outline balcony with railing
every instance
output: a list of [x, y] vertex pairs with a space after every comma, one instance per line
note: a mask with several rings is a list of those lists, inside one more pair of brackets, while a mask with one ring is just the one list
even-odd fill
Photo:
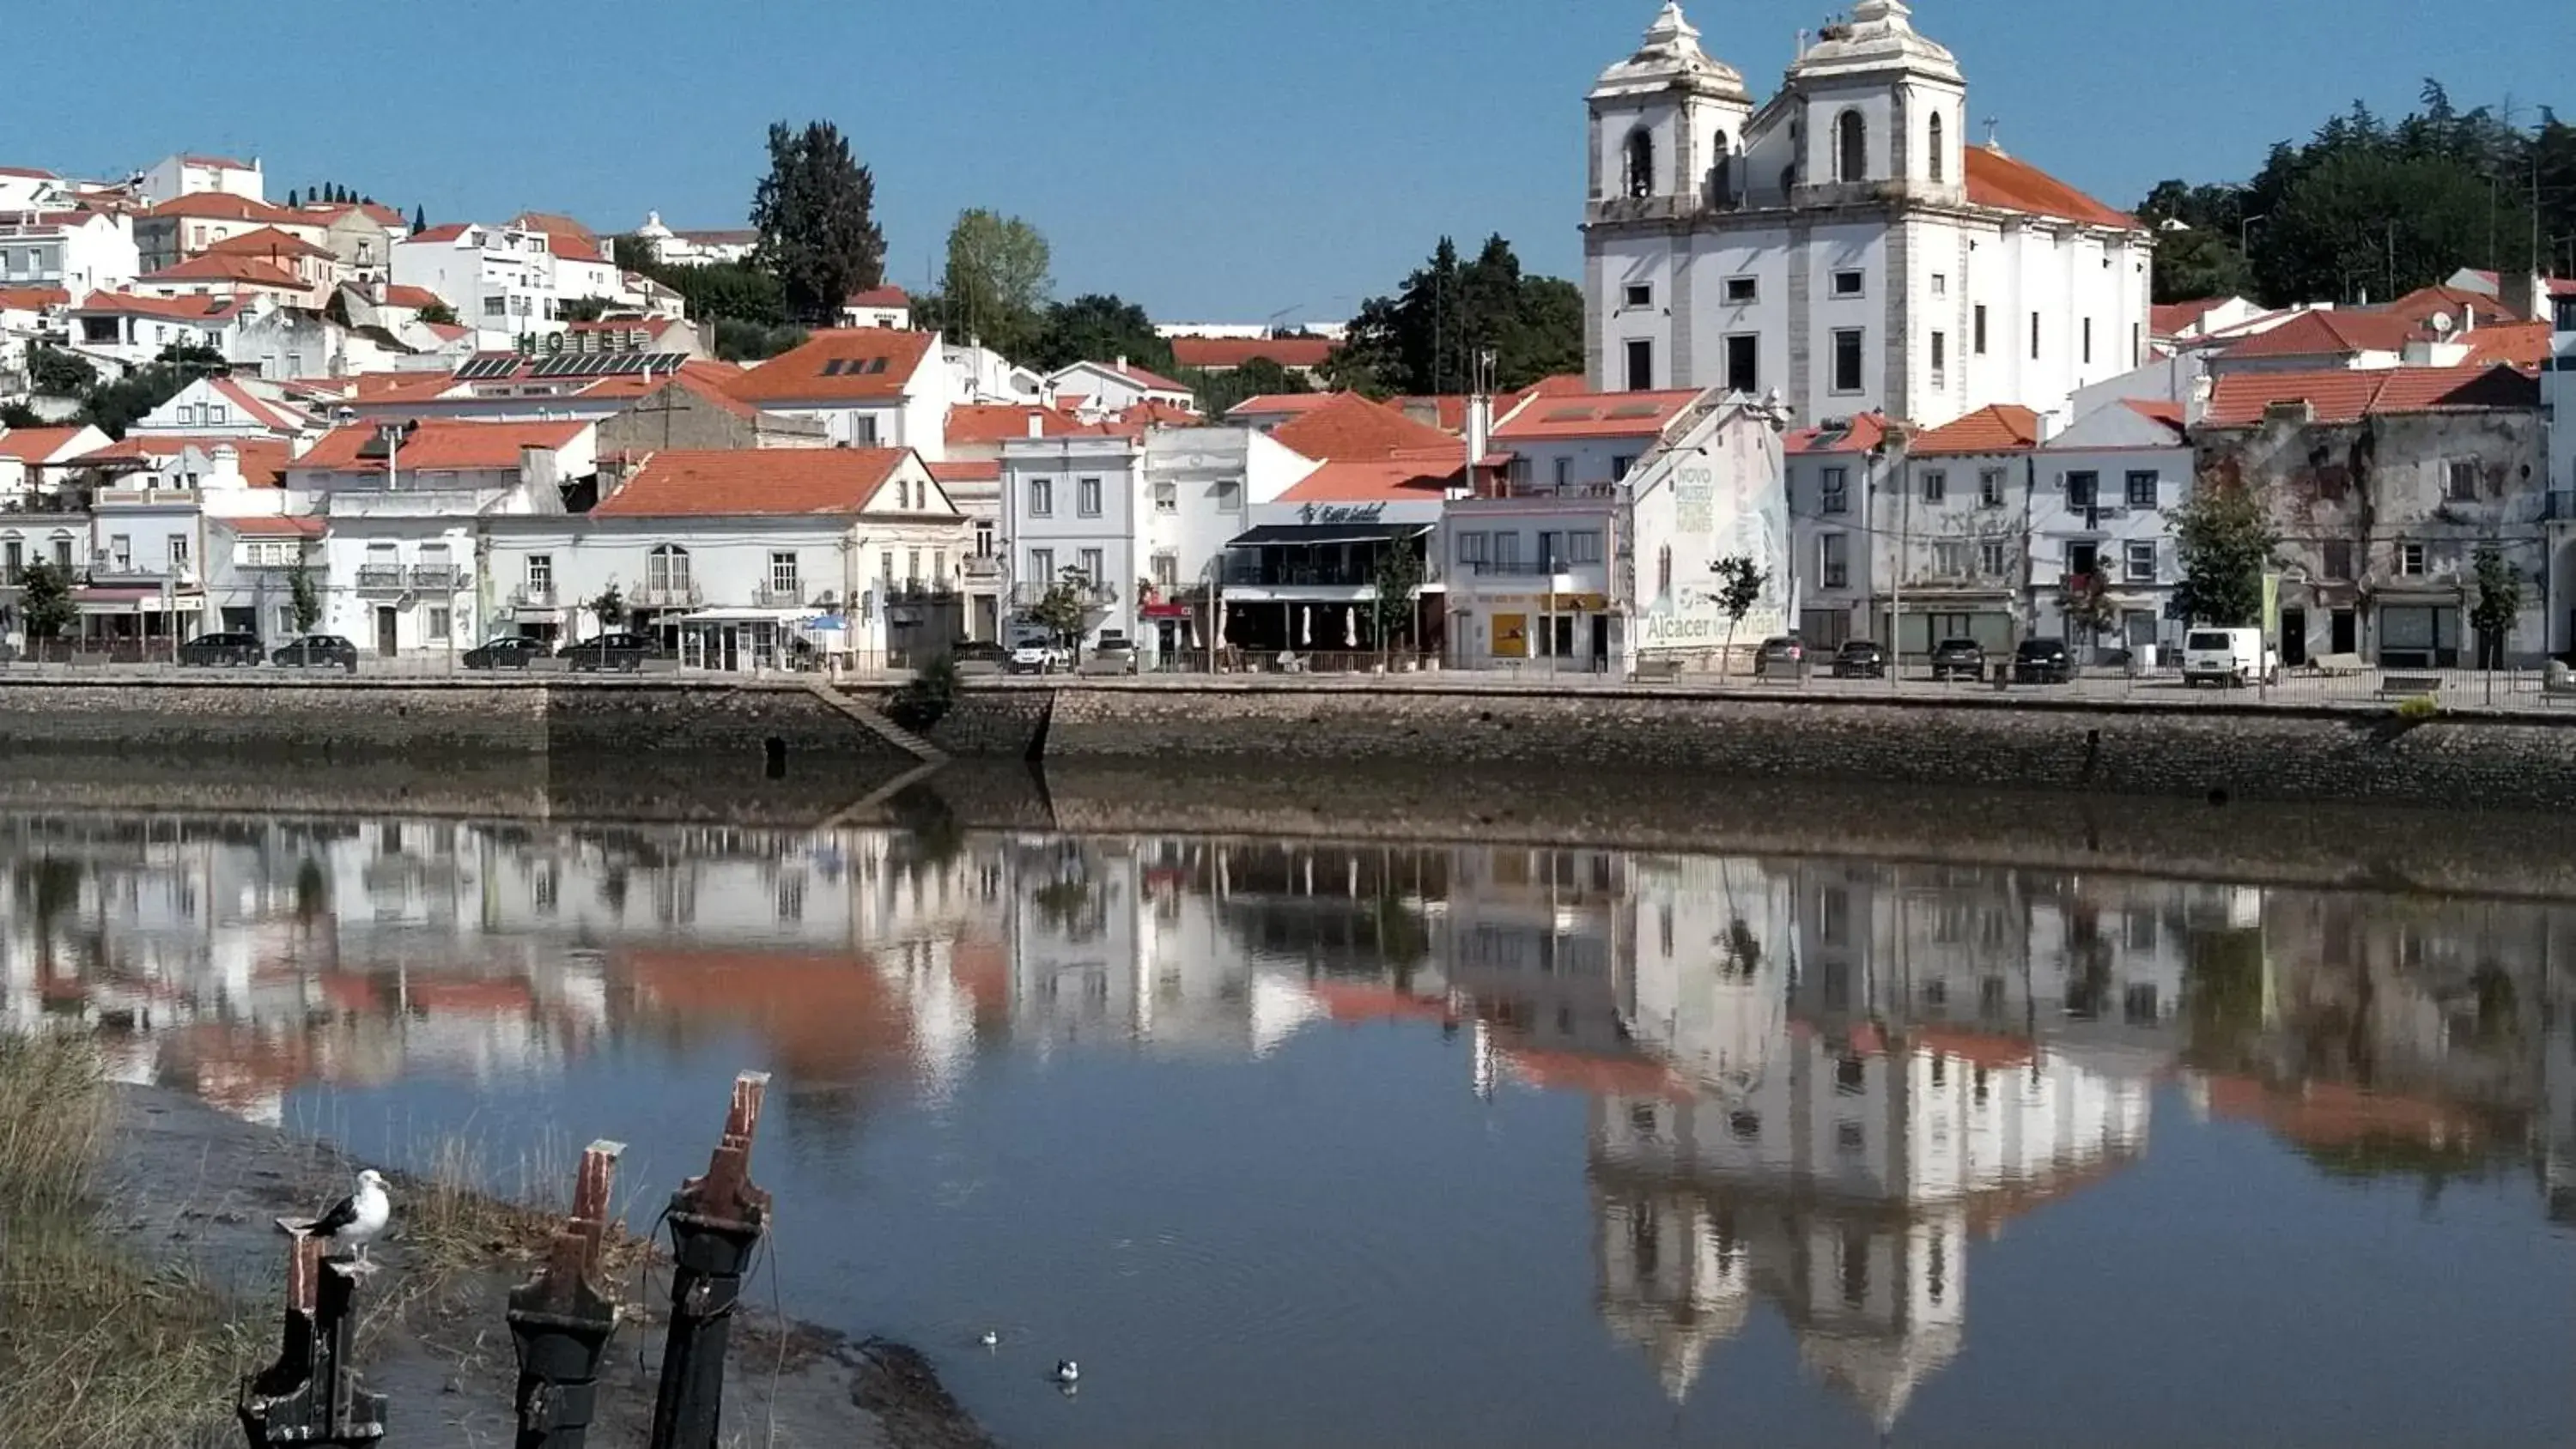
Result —
[[1076, 581], [1059, 580], [1051, 583], [1022, 582], [1011, 589], [1011, 604], [1018, 608], [1032, 608], [1042, 603], [1053, 590], [1060, 587], [1071, 587], [1085, 609], [1105, 609], [1115, 604], [1119, 596], [1115, 585]]
[[789, 584], [783, 587], [774, 581], [769, 584], [754, 589], [754, 607], [778, 609], [793, 609], [807, 607], [809, 593], [799, 585]]
[[455, 565], [446, 563], [415, 563], [409, 570], [409, 583], [412, 590], [445, 593], [462, 588], [467, 580], [464, 571]]
[[557, 607], [560, 601], [558, 588], [550, 582], [524, 582], [512, 591], [511, 600], [514, 607], [538, 609], [548, 609]]
[[192, 564], [186, 562], [158, 564], [128, 560], [100, 559], [93, 561], [84, 581], [93, 588], [194, 588], [198, 582], [198, 575]]
[[632, 605], [645, 609], [694, 608], [702, 603], [702, 590], [692, 578], [676, 577], [637, 586], [631, 596]]
[[998, 579], [1004, 571], [1003, 559], [994, 555], [970, 555], [961, 560], [961, 569], [964, 576], [971, 580], [987, 580]]
[[407, 587], [406, 571], [398, 564], [366, 564], [356, 569], [355, 586], [361, 593], [400, 593]]

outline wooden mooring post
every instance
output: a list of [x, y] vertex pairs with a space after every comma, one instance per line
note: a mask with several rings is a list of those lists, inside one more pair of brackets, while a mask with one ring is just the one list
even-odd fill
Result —
[[549, 1258], [534, 1279], [509, 1294], [507, 1318], [520, 1369], [516, 1397], [518, 1422], [517, 1449], [583, 1449], [596, 1412], [598, 1368], [619, 1320], [613, 1292], [598, 1277], [599, 1255], [611, 1212], [616, 1165], [625, 1145], [603, 1140], [592, 1143], [583, 1153], [571, 1212], [554, 1233]]
[[355, 1279], [363, 1271], [346, 1262], [325, 1260], [328, 1241], [292, 1229], [280, 1357], [267, 1369], [243, 1382], [235, 1403], [250, 1449], [316, 1448], [347, 1449], [380, 1444], [385, 1438], [385, 1399], [358, 1386], [352, 1363], [354, 1320], [352, 1307]]
[[704, 1176], [687, 1180], [668, 1208], [675, 1258], [671, 1311], [650, 1441], [651, 1449], [715, 1449], [730, 1328], [744, 1273], [768, 1226], [771, 1196], [750, 1181], [750, 1158], [769, 1074], [745, 1071], [736, 1079], [725, 1129]]

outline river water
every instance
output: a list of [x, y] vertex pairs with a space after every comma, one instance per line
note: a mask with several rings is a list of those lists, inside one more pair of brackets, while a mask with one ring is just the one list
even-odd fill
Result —
[[[760, 830], [86, 813], [0, 815], [0, 1024], [89, 1022], [122, 1072], [415, 1169], [461, 1141], [496, 1186], [559, 1173], [582, 1141], [619, 1138], [639, 1222], [706, 1156], [738, 1069], [775, 1074], [754, 1170], [778, 1198], [772, 1272], [752, 1286], [801, 1318], [922, 1346], [966, 1405], [1013, 1446], [1480, 1446], [1623, 1444], [2562, 1445], [2576, 1439], [2576, 906], [1865, 860], [1025, 833]], [[1059, 1356], [1082, 1363], [1077, 1395], [1046, 1381]]]

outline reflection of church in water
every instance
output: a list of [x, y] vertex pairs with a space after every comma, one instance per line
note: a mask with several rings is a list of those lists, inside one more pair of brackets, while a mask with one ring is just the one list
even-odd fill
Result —
[[[1673, 1401], [1685, 1400], [1715, 1352], [1766, 1302], [1795, 1332], [1806, 1368], [1856, 1400], [1882, 1432], [1891, 1429], [1915, 1391], [1962, 1349], [1971, 1240], [2134, 1160], [2145, 1148], [2152, 1066], [2131, 1040], [2034, 1039], [2022, 1027], [2034, 1014], [2063, 1018], [2059, 993], [2018, 968], [2057, 912], [2011, 911], [2015, 940], [1989, 939], [1972, 917], [1953, 951], [1911, 915], [1930, 897], [1891, 873], [1638, 857], [1611, 990], [1621, 1034], [1670, 1070], [1598, 1076], [1591, 1096], [1589, 1150], [1600, 1310], [1610, 1330], [1647, 1352]], [[2155, 963], [2147, 952], [2119, 964], [2129, 994], [2143, 1004]], [[1513, 1072], [1507, 1030], [1492, 1071]]]

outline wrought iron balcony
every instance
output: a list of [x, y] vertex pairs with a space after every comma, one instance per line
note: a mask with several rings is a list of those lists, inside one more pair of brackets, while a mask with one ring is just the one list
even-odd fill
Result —
[[658, 584], [649, 583], [636, 588], [631, 595], [631, 602], [640, 608], [657, 609], [694, 607], [702, 603], [702, 589], [691, 579], [671, 579]]
[[362, 592], [401, 592], [406, 586], [406, 572], [400, 565], [362, 565], [356, 571], [356, 588]]
[[786, 587], [764, 586], [754, 590], [755, 607], [784, 609], [801, 608], [807, 605], [807, 592], [799, 587]]
[[409, 570], [410, 584], [413, 589], [441, 592], [450, 592], [463, 586], [465, 579], [463, 571], [453, 565], [435, 564], [416, 564]]
[[524, 583], [514, 590], [511, 597], [515, 606], [540, 609], [557, 607], [559, 603], [559, 590], [552, 583]]

